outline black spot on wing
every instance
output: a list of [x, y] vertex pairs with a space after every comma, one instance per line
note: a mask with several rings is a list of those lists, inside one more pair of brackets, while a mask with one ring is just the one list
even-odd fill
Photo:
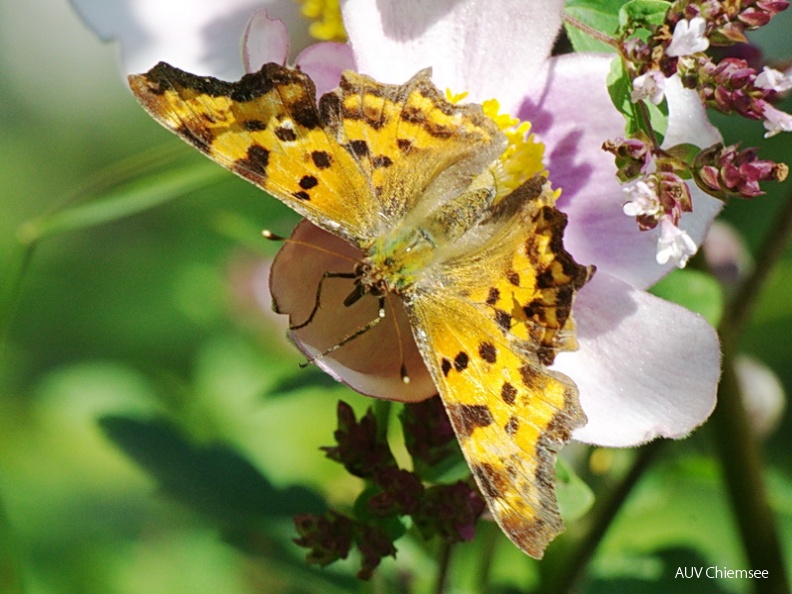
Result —
[[498, 325], [502, 330], [507, 331], [511, 329], [512, 316], [507, 312], [500, 309], [495, 309], [495, 320]]
[[243, 122], [242, 126], [245, 130], [249, 132], [262, 131], [266, 129], [266, 123], [260, 120], [256, 119], [251, 119]]
[[515, 402], [517, 394], [517, 390], [512, 384], [508, 382], [504, 382], [501, 389], [501, 397], [506, 404], [511, 405]]
[[461, 372], [467, 368], [469, 362], [469, 358], [468, 354], [461, 350], [455, 357], [453, 362], [454, 368], [457, 372]]
[[500, 293], [499, 289], [495, 287], [490, 287], [486, 301], [487, 305], [495, 305], [499, 301], [500, 297]]
[[478, 428], [486, 427], [492, 424], [494, 420], [490, 411], [486, 405], [463, 405], [450, 406], [448, 410], [450, 418], [458, 434], [462, 437], [469, 437]]
[[539, 273], [536, 278], [536, 283], [537, 287], [541, 289], [545, 289], [550, 288], [557, 284], [558, 284], [555, 280], [552, 269], [548, 268]]
[[373, 167], [378, 168], [385, 168], [391, 166], [393, 163], [392, 159], [386, 155], [376, 155], [371, 160]]
[[269, 158], [270, 152], [262, 146], [254, 144], [248, 149], [246, 158], [237, 160], [234, 165], [235, 170], [244, 177], [248, 177], [252, 174], [256, 176], [262, 177], [266, 176], [266, 170], [269, 163]]
[[369, 156], [369, 149], [368, 145], [365, 140], [353, 140], [346, 146], [349, 151], [355, 156], [359, 158], [363, 158]]
[[486, 496], [495, 499], [503, 497], [507, 491], [509, 482], [508, 478], [491, 465], [487, 463], [473, 465], [472, 470]]
[[489, 363], [495, 363], [497, 358], [497, 354], [496, 347], [492, 343], [488, 342], [482, 342], [479, 346], [479, 354], [481, 358], [485, 361]]
[[311, 153], [312, 160], [318, 169], [325, 169], [331, 166], [332, 162], [331, 156], [325, 151], [316, 150]]
[[410, 151], [413, 145], [413, 141], [408, 139], [402, 138], [398, 138], [396, 142], [397, 142], [397, 146], [401, 151], [406, 153]]
[[280, 126], [275, 131], [275, 136], [280, 140], [284, 142], [293, 142], [297, 139], [297, 135], [293, 129], [285, 126]]
[[300, 187], [304, 190], [308, 190], [318, 185], [318, 181], [316, 177], [310, 175], [306, 175], [301, 178], [299, 183]]

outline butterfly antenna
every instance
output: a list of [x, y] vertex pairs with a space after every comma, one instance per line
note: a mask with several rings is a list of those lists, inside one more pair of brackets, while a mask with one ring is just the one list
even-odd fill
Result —
[[[325, 271], [322, 276], [317, 287], [314, 305], [311, 311], [305, 320], [298, 324], [290, 324], [289, 329], [293, 331], [301, 329], [309, 325], [313, 320], [320, 308], [321, 304], [321, 296], [325, 280], [329, 278], [334, 278], [355, 279], [360, 275], [356, 272], [341, 272]], [[264, 238], [268, 240], [294, 244], [313, 249], [357, 264], [361, 264], [358, 260], [331, 250], [326, 249], [311, 243], [301, 241], [279, 235], [269, 230], [265, 229], [261, 232]]]
[[333, 250], [327, 249], [312, 243], [289, 238], [276, 234], [270, 230], [264, 229], [261, 233], [265, 239], [272, 241], [295, 244], [313, 249], [317, 251], [343, 259], [356, 264], [361, 264], [360, 260], [340, 253]]
[[405, 362], [404, 347], [402, 340], [402, 336], [401, 329], [398, 323], [397, 317], [395, 314], [395, 309], [390, 300], [391, 298], [390, 294], [386, 293], [385, 296], [388, 300], [391, 310], [394, 314], [391, 318], [398, 342], [400, 366], [400, 376], [404, 384], [409, 384], [411, 380], [406, 368]]

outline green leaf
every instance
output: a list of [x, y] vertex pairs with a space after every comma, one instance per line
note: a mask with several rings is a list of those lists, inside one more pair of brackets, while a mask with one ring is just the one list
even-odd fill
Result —
[[619, 25], [621, 30], [630, 25], [651, 26], [661, 25], [665, 20], [666, 15], [671, 4], [664, 0], [631, 0], [622, 6], [619, 12]]
[[665, 99], [659, 105], [655, 105], [650, 102], [645, 101], [642, 103], [646, 106], [649, 116], [649, 120], [653, 133], [659, 144], [663, 142], [668, 125], [668, 105]]
[[628, 136], [634, 133], [639, 129], [635, 114], [635, 106], [630, 99], [632, 85], [621, 58], [617, 57], [612, 60], [609, 73], [606, 82], [609, 94], [616, 109], [623, 114], [626, 120], [625, 128], [625, 132]]
[[692, 166], [696, 158], [702, 150], [701, 148], [693, 144], [687, 143], [682, 143], [666, 149], [666, 152], [688, 165]]
[[575, 473], [571, 466], [562, 458], [558, 458], [556, 465], [556, 493], [560, 510], [565, 521], [572, 521], [581, 517], [590, 509], [595, 500], [594, 494], [587, 484], [579, 477]]
[[161, 419], [143, 420], [111, 415], [100, 418], [99, 424], [109, 438], [155, 478], [164, 492], [208, 517], [223, 526], [234, 529], [249, 528], [253, 525], [265, 525], [269, 518], [293, 516], [298, 513], [320, 513], [324, 508], [324, 503], [314, 492], [302, 487], [277, 488], [246, 459], [229, 446], [221, 443], [202, 445], [193, 444], [172, 425]]
[[[574, 0], [566, 2], [565, 13], [581, 23], [607, 35], [614, 35], [618, 27], [619, 21], [619, 11], [625, 0]], [[614, 53], [614, 48], [603, 42], [595, 39], [583, 31], [565, 22], [565, 29], [575, 51], [605, 52]]]
[[689, 269], [683, 269], [674, 271], [652, 287], [650, 291], [654, 295], [681, 305], [701, 315], [714, 326], [718, 325], [723, 309], [723, 296], [721, 288], [717, 281], [710, 275], [700, 271]]
[[18, 235], [23, 243], [29, 244], [46, 237], [66, 232], [84, 229], [117, 220], [157, 206], [223, 179], [226, 175], [223, 169], [210, 162], [202, 162], [136, 179], [93, 200], [26, 223], [20, 229]]
[[632, 102], [631, 95], [633, 85], [621, 59], [617, 57], [612, 61], [610, 71], [607, 78], [608, 91], [612, 101], [617, 110], [624, 115], [626, 121], [625, 126], [625, 135], [632, 138], [640, 131], [644, 132], [647, 137], [651, 137], [650, 131], [645, 124], [648, 115], [648, 123], [651, 127], [652, 133], [659, 143], [662, 143], [668, 122], [668, 108], [665, 100], [658, 106], [645, 101], [640, 104], [646, 107], [646, 116], [639, 117], [640, 106]]

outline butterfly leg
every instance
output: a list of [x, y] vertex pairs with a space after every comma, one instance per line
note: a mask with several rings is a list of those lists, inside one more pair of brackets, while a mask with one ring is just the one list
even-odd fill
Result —
[[318, 285], [316, 294], [315, 303], [312, 310], [306, 320], [299, 324], [289, 326], [289, 330], [298, 330], [303, 328], [312, 322], [320, 306], [322, 289], [324, 281], [330, 278], [339, 278], [354, 279], [359, 275], [354, 272], [335, 272], [325, 271], [321, 278]]
[[335, 351], [356, 338], [357, 338], [373, 328], [385, 317], [385, 295], [378, 295], [378, 316], [345, 337], [337, 343], [324, 351], [312, 357], [307, 361], [299, 365], [304, 367], [329, 354]]

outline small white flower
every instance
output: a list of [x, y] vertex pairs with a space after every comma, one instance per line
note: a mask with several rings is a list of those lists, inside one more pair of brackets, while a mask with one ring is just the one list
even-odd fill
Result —
[[622, 189], [628, 196], [630, 200], [623, 205], [623, 211], [627, 216], [634, 217], [643, 215], [652, 217], [656, 217], [663, 211], [655, 189], [642, 179], [626, 182]]
[[656, 70], [652, 70], [637, 77], [633, 82], [633, 89], [631, 93], [631, 100], [634, 104], [642, 100], [648, 100], [655, 105], [659, 105], [662, 101], [664, 97], [665, 78], [662, 73]]
[[696, 253], [697, 248], [695, 243], [686, 232], [680, 229], [674, 223], [670, 216], [663, 216], [660, 220], [660, 235], [657, 248], [656, 261], [661, 265], [671, 261], [679, 268], [684, 268], [690, 256]]
[[767, 131], [764, 136], [766, 138], [772, 137], [781, 132], [792, 132], [792, 115], [785, 112], [781, 111], [766, 103], [764, 106], [763, 113], [765, 119], [763, 123]]
[[792, 89], [792, 71], [788, 71], [784, 73], [772, 68], [765, 66], [760, 74], [756, 78], [754, 83], [756, 87], [777, 92], [783, 92]]
[[706, 22], [703, 17], [695, 17], [689, 21], [687, 20], [680, 20], [675, 26], [671, 42], [666, 50], [666, 55], [672, 57], [681, 57], [704, 51], [709, 47], [709, 40], [705, 36]]

